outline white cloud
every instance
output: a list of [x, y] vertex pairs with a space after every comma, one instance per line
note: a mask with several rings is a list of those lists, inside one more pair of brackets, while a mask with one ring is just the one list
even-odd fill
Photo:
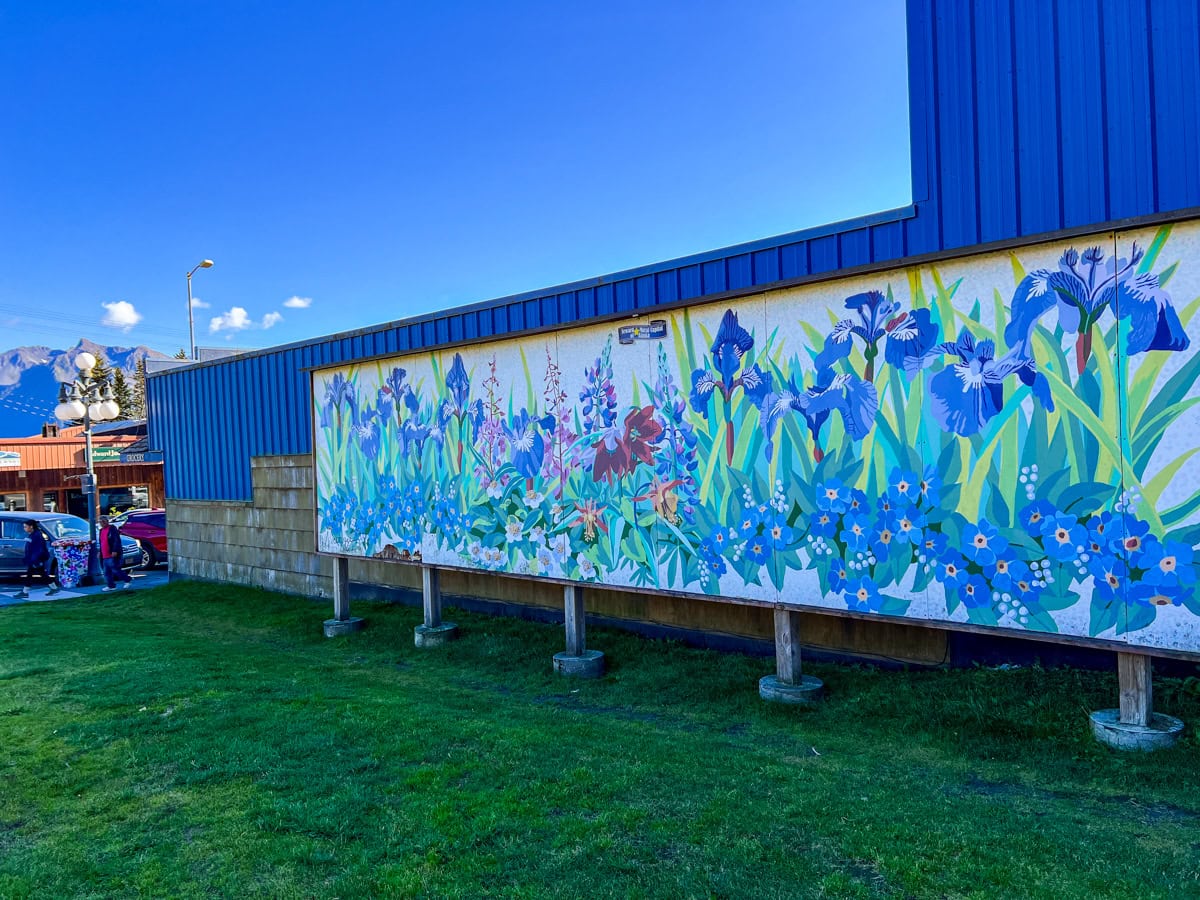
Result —
[[201, 300], [199, 297], [192, 297], [192, 307], [198, 309], [209, 308], [210, 304]]
[[108, 311], [102, 319], [102, 324], [108, 327], [117, 328], [127, 333], [144, 318], [135, 308], [133, 304], [127, 301], [116, 301], [116, 302], [100, 304]]
[[293, 296], [285, 301], [283, 305], [288, 308], [299, 309], [304, 309], [310, 307], [312, 303], [312, 298], [296, 296]]
[[283, 316], [277, 311], [272, 311], [264, 316], [261, 323], [261, 327], [264, 329], [268, 329], [283, 320]]
[[209, 329], [210, 333], [216, 333], [224, 330], [231, 331], [238, 331], [250, 328], [253, 324], [245, 308], [235, 306], [223, 314], [214, 317], [210, 320]]

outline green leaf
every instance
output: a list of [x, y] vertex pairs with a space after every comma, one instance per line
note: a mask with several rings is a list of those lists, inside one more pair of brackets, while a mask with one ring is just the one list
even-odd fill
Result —
[[1109, 431], [1115, 429], [1115, 423], [1111, 423], [1107, 429], [1097, 416], [1062, 379], [1059, 375], [1044, 369], [1043, 374], [1048, 382], [1055, 402], [1073, 414], [1083, 429], [1095, 439], [1108, 456], [1110, 466], [1119, 472], [1122, 455], [1114, 437]]

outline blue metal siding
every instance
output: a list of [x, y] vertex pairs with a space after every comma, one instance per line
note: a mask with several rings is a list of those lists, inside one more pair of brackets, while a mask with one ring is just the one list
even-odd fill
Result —
[[1151, 3], [1151, 26], [1149, 31], [1152, 81], [1156, 101], [1152, 123], [1155, 135], [1157, 210], [1164, 211], [1196, 204], [1200, 193], [1200, 167], [1196, 153], [1200, 143], [1200, 52], [1200, 3]]
[[1118, 219], [1200, 208], [1200, 2], [1187, 0], [908, 0], [907, 32], [914, 206], [513, 297], [153, 376], [148, 383], [152, 447], [166, 451], [166, 493], [174, 499], [244, 499], [250, 496], [249, 458], [255, 455], [311, 452], [308, 368], [542, 328], [777, 285], [781, 282], [998, 241], [1017, 241], [1066, 228], [1103, 227]]

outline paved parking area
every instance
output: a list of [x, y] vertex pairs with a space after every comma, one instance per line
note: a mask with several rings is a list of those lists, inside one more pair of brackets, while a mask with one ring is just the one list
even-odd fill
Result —
[[[15, 595], [21, 591], [20, 581], [14, 579], [0, 580], [0, 607], [36, 602], [47, 602], [84, 597], [92, 595], [107, 596], [102, 590], [104, 586], [102, 579], [92, 586], [64, 589], [53, 596], [48, 596], [44, 587], [37, 586], [32, 589], [28, 599], [18, 599]], [[131, 573], [133, 580], [126, 592], [155, 587], [166, 584], [168, 579], [168, 571], [166, 566], [147, 571], [136, 571]]]

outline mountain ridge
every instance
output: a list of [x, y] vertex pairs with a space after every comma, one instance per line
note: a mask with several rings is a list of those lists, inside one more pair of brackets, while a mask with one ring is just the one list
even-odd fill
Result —
[[56, 349], [41, 345], [21, 346], [0, 353], [0, 438], [24, 437], [39, 434], [44, 423], [53, 420], [53, 410], [57, 402], [58, 383], [75, 379], [78, 371], [74, 364], [77, 354], [86, 351], [104, 358], [110, 367], [132, 377], [141, 359], [166, 359], [169, 355], [144, 345], [133, 346], [103, 345], [82, 337], [77, 344], [67, 349]]

